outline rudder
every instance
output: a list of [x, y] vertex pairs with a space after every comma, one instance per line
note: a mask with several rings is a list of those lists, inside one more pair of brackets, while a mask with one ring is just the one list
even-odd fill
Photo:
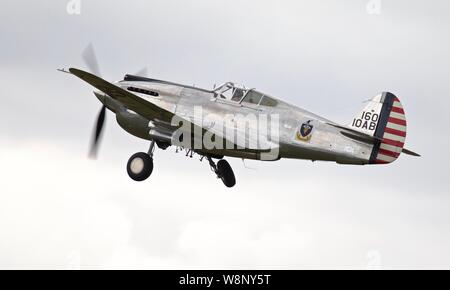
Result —
[[395, 161], [401, 153], [406, 139], [406, 120], [403, 107], [399, 99], [393, 94], [389, 92], [384, 92], [376, 96], [368, 103], [362, 112], [355, 118], [350, 126], [351, 128], [375, 137], [380, 140], [375, 142], [369, 160], [369, 164], [386, 164]]

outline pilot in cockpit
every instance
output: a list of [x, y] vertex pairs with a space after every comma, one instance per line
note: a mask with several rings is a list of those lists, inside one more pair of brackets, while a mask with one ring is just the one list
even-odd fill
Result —
[[245, 93], [245, 91], [239, 88], [234, 88], [233, 94], [231, 100], [234, 101], [239, 102], [241, 100]]

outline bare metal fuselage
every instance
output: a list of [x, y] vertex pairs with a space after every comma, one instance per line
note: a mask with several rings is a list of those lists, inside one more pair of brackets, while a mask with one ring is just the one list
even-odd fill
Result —
[[[286, 158], [332, 161], [345, 164], [368, 164], [373, 145], [367, 142], [360, 141], [345, 136], [336, 124], [326, 119], [302, 109], [277, 99], [277, 106], [264, 106], [226, 100], [218, 98], [214, 91], [197, 88], [163, 81], [146, 79], [140, 80], [125, 80], [114, 83], [126, 91], [131, 87], [158, 92], [157, 96], [136, 92], [132, 92], [137, 96], [180, 117], [188, 119], [195, 118], [194, 107], [201, 107], [203, 116], [215, 116], [215, 118], [225, 118], [230, 115], [258, 115], [262, 114], [279, 116], [279, 139], [277, 143], [278, 149], [277, 159]], [[122, 128], [134, 136], [149, 140], [158, 140], [162, 142], [170, 143], [173, 129], [167, 122], [160, 122], [156, 120], [149, 120], [123, 106], [120, 102], [101, 92], [95, 92], [98, 98], [107, 108], [116, 113], [116, 120]], [[202, 149], [196, 151], [206, 154], [211, 154], [250, 159], [261, 159], [261, 150], [245, 148], [238, 149]], [[307, 140], [299, 140], [295, 137], [301, 125], [307, 122], [312, 125], [314, 129], [312, 136]], [[207, 123], [209, 117], [205, 117]], [[203, 123], [207, 128], [208, 124]]]

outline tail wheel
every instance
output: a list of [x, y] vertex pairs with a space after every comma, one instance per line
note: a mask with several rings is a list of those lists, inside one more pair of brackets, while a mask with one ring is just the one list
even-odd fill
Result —
[[232, 169], [228, 162], [225, 160], [219, 160], [217, 164], [217, 169], [219, 176], [222, 180], [225, 186], [229, 187], [233, 187], [236, 183], [235, 177]]
[[128, 161], [127, 166], [127, 171], [130, 178], [136, 181], [142, 181], [148, 178], [151, 174], [153, 170], [153, 160], [148, 154], [143, 152], [133, 154]]

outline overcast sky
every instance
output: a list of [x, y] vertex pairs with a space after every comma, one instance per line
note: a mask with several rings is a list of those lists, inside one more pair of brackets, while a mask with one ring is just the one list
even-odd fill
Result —
[[[0, 9], [0, 186], [0, 268], [276, 268], [300, 269], [309, 268], [450, 268], [450, 176], [448, 168], [450, 89], [450, 3], [446, 1], [380, 1], [381, 6], [367, 10], [368, 0], [342, 1], [199, 1], [81, 1], [81, 14], [68, 15], [66, 1], [3, 0]], [[147, 150], [149, 144], [122, 131], [109, 111], [98, 160], [88, 160], [87, 154], [95, 118], [101, 106], [89, 86], [75, 77], [57, 72], [55, 68], [84, 67], [80, 53], [91, 41], [95, 46], [103, 76], [112, 82], [147, 65], [149, 76], [209, 88], [215, 84], [231, 80], [253, 87], [345, 125], [364, 106], [363, 102], [382, 91], [391, 91], [402, 100], [408, 121], [407, 148], [422, 154], [421, 159], [403, 155], [394, 163], [386, 166], [346, 166], [329, 163], [289, 160], [268, 163], [230, 159], [238, 184], [229, 190], [212, 174], [207, 163], [175, 154], [174, 149], [156, 151], [153, 175], [143, 183], [133, 182], [126, 173], [126, 162], [133, 153]]]

